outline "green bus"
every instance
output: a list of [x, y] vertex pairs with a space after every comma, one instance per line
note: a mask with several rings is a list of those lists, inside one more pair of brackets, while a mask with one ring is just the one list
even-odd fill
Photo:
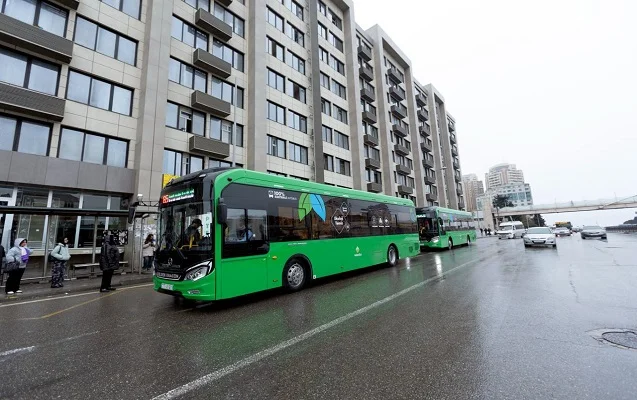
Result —
[[428, 248], [446, 248], [451, 249], [455, 246], [465, 244], [469, 244], [477, 239], [475, 222], [471, 213], [457, 210], [439, 207], [425, 207], [416, 209], [419, 233], [419, 237], [421, 249]]
[[225, 299], [283, 286], [290, 291], [300, 290], [310, 280], [383, 263], [394, 266], [398, 259], [418, 255], [419, 246], [415, 208], [410, 200], [320, 184], [236, 168], [212, 168], [174, 179], [162, 190], [159, 208], [160, 218], [159, 235], [154, 276], [154, 290], [187, 299], [205, 301]]

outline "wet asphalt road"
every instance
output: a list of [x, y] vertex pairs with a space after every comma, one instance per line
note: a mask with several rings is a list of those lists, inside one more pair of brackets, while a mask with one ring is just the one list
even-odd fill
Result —
[[169, 393], [188, 399], [314, 399], [414, 399], [576, 398], [637, 399], [637, 350], [622, 349], [594, 340], [588, 332], [603, 328], [637, 328], [637, 236], [609, 234], [608, 242], [571, 237], [558, 239], [558, 249], [524, 249], [520, 240], [481, 239], [475, 245], [448, 252], [426, 253], [392, 268], [376, 268], [334, 279], [324, 280], [297, 294], [268, 293], [224, 303], [189, 307], [144, 285], [103, 295], [94, 293], [68, 298], [0, 307], [0, 399], [145, 399]]

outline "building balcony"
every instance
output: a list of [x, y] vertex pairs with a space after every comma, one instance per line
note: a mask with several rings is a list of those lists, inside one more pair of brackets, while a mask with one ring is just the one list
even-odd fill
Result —
[[369, 192], [378, 193], [382, 192], [382, 184], [378, 183], [371, 182], [367, 183], [367, 191]]
[[431, 129], [429, 125], [428, 124], [424, 124], [418, 128], [421, 135], [426, 137], [430, 135], [431, 135]]
[[449, 138], [450, 138], [450, 142], [454, 144], [458, 143], [457, 142], [456, 138], [456, 134], [454, 133], [450, 133]]
[[410, 150], [405, 146], [399, 144], [395, 144], [394, 147], [394, 151], [398, 154], [405, 155], [405, 156], [410, 154]]
[[428, 175], [425, 175], [424, 179], [424, 183], [430, 185], [436, 185], [436, 180], [435, 178]]
[[458, 150], [457, 146], [453, 145], [455, 146], [451, 146], [451, 151], [452, 155], [457, 157], [459, 154], [458, 155]]
[[407, 166], [401, 164], [397, 164], [396, 167], [396, 172], [402, 175], [408, 175], [411, 173], [412, 169]]
[[219, 58], [201, 49], [196, 49], [193, 53], [193, 64], [198, 67], [209, 72], [218, 77], [223, 79], [227, 78], [231, 75], [232, 65], [226, 61]]
[[463, 192], [461, 188], [457, 187], [456, 190], [456, 192], [458, 196], [462, 196], [463, 194]]
[[209, 113], [213, 115], [221, 118], [226, 117], [230, 115], [231, 108], [231, 104], [225, 101], [212, 96], [206, 93], [197, 90], [192, 92], [191, 99], [191, 107], [195, 109]]
[[417, 94], [416, 97], [416, 102], [419, 107], [426, 107], [427, 105], [427, 99], [424, 95], [420, 94]]
[[233, 0], [215, 0], [216, 3], [219, 3], [226, 7], [230, 6], [232, 4]]
[[402, 101], [406, 99], [406, 94], [405, 90], [397, 86], [391, 86], [389, 90], [389, 93], [392, 98], [398, 101]]
[[424, 157], [422, 163], [425, 168], [434, 168], [435, 166], [433, 157]]
[[365, 166], [366, 168], [379, 169], [381, 168], [381, 162], [378, 160], [370, 158], [366, 158], [365, 161]]
[[458, 208], [462, 210], [463, 209], [465, 209], [465, 204], [463, 200], [459, 200], [458, 204]]
[[398, 192], [401, 194], [413, 194], [414, 190], [413, 188], [406, 185], [398, 185]]
[[421, 150], [425, 153], [429, 153], [433, 152], [432, 144], [431, 141], [425, 141], [420, 143]]
[[449, 120], [448, 127], [449, 131], [451, 132], [455, 132], [455, 123], [454, 123], [450, 121]]
[[0, 109], [8, 110], [23, 114], [55, 121], [62, 121], [64, 116], [65, 104], [65, 100], [58, 97], [45, 94], [20, 87], [0, 83]]
[[387, 71], [388, 78], [397, 85], [403, 83], [403, 78], [400, 73], [396, 68], [389, 68]]
[[391, 112], [396, 116], [401, 119], [403, 119], [407, 117], [407, 109], [403, 105], [399, 104], [395, 105], [391, 105]]
[[397, 124], [393, 124], [392, 127], [392, 132], [402, 137], [406, 137], [410, 134], [409, 133], [408, 129], [402, 126]]
[[371, 61], [372, 57], [371, 49], [366, 48], [368, 47], [362, 46], [358, 46], [358, 55], [364, 60], [368, 62]]
[[0, 14], [0, 41], [36, 54], [68, 64], [72, 60], [73, 42], [65, 38], [46, 31], [38, 27], [23, 22], [4, 14]]
[[200, 136], [194, 135], [189, 138], [189, 151], [194, 152], [201, 153], [219, 158], [226, 158], [230, 156], [230, 148], [229, 144], [216, 140], [207, 138]]
[[233, 31], [231, 26], [203, 9], [200, 8], [196, 11], [195, 16], [195, 24], [196, 26], [205, 30], [208, 32], [212, 33], [215, 38], [222, 40], [226, 42], [232, 38]]
[[360, 66], [359, 69], [359, 76], [366, 80], [367, 81], [373, 81], [373, 70], [370, 68], [364, 66]]
[[454, 178], [457, 183], [460, 183], [462, 180], [461, 175], [456, 171], [454, 174]]
[[376, 137], [368, 134], [364, 134], [363, 137], [364, 143], [375, 147], [379, 145], [379, 139]]
[[360, 92], [360, 94], [361, 98], [365, 100], [370, 102], [374, 102], [376, 100], [374, 91], [370, 89], [366, 88], [362, 88]]
[[426, 193], [426, 199], [427, 201], [436, 202], [438, 201], [437, 196], [431, 193]]
[[377, 116], [373, 113], [369, 111], [363, 111], [362, 114], [362, 119], [367, 122], [373, 124], [375, 124], [377, 121]]
[[418, 109], [417, 114], [418, 118], [423, 121], [427, 121], [429, 118], [429, 114], [427, 110], [422, 109]]
[[458, 170], [460, 169], [460, 166], [459, 161], [454, 159], [453, 163], [453, 167]]

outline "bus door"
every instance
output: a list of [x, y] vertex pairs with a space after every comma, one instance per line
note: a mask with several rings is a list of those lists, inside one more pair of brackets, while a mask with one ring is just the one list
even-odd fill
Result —
[[226, 223], [222, 228], [222, 238], [221, 287], [221, 296], [225, 298], [259, 291], [267, 288], [267, 270], [268, 256], [270, 245], [268, 241], [267, 224], [267, 210], [236, 208], [228, 207]]

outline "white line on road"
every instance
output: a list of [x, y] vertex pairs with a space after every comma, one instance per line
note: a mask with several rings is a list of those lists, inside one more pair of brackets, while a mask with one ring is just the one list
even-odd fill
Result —
[[153, 398], [153, 400], [163, 400], [174, 399], [213, 382], [242, 368], [264, 359], [289, 347], [304, 341], [322, 332], [391, 301], [427, 284], [431, 282], [439, 279], [457, 270], [479, 261], [482, 261], [497, 253], [495, 252], [487, 256], [461, 264], [443, 273], [413, 285], [394, 294], [340, 317], [300, 335], [280, 343], [223, 368], [215, 371], [174, 389]]
[[6, 356], [23, 352], [30, 352], [34, 350], [35, 348], [35, 346], [28, 346], [30, 347], [19, 348], [6, 351], [0, 353], [0, 357], [2, 357]]
[[[101, 295], [101, 292], [90, 291], [92, 292], [81, 293], [70, 295], [65, 295], [57, 297], [53, 297], [41, 299], [12, 303], [4, 304], [0, 304], [0, 308], [15, 306], [20, 305], [30, 304], [48, 301], [65, 299], [82, 296], [93, 295]], [[137, 288], [151, 286], [154, 284], [150, 283], [146, 284], [131, 286], [126, 286], [121, 288], [121, 290], [124, 290]]]

